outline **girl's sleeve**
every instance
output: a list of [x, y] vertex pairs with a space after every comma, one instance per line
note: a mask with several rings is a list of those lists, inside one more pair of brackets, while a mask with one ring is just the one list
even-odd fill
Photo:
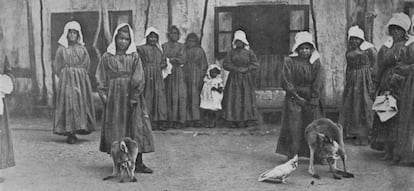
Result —
[[59, 75], [64, 63], [62, 62], [64, 62], [63, 58], [63, 54], [64, 48], [61, 46], [59, 46], [56, 52], [55, 57], [53, 63], [53, 70], [54, 74], [58, 75], [59, 77]]
[[138, 54], [134, 54], [134, 70], [132, 75], [131, 84], [131, 94], [132, 92], [131, 100], [137, 101], [144, 90], [145, 84], [145, 78], [141, 60]]
[[102, 97], [107, 95], [108, 84], [108, 80], [106, 72], [106, 70], [108, 62], [107, 54], [104, 54], [99, 64], [98, 64], [95, 76], [98, 84], [97, 89], [100, 96]]
[[4, 70], [4, 74], [8, 75], [12, 80], [13, 86], [14, 87], [16, 86], [16, 82], [13, 74], [12, 73], [12, 69], [7, 57], [6, 55], [5, 57]]
[[86, 70], [89, 71], [90, 65], [90, 57], [88, 52], [85, 46], [84, 49], [85, 54], [82, 63], [83, 61], [83, 65], [84, 65]]
[[251, 70], [257, 70], [259, 67], [259, 63], [257, 58], [255, 54], [251, 49], [249, 52], [250, 63], [251, 63], [248, 69]]
[[324, 72], [322, 64], [321, 64], [319, 58], [313, 65], [313, 71], [314, 79], [312, 83], [311, 92], [311, 96], [309, 102], [312, 105], [319, 105], [319, 102], [323, 91], [324, 83]]
[[223, 62], [223, 67], [224, 69], [229, 71], [232, 72], [238, 72], [238, 68], [235, 66], [234, 65], [231, 59], [231, 51], [229, 51]]
[[282, 78], [281, 76], [282, 82], [281, 81], [282, 88], [287, 92], [285, 93], [289, 96], [294, 96], [294, 98], [297, 94], [295, 87], [292, 80], [292, 75], [293, 75], [290, 67], [292, 66], [292, 62], [291, 58], [287, 57], [285, 57], [282, 70]]

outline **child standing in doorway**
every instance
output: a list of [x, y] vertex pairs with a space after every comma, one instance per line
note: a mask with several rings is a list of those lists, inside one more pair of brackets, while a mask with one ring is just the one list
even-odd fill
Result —
[[206, 75], [204, 78], [204, 84], [201, 92], [200, 99], [201, 99], [200, 104], [200, 108], [204, 110], [204, 123], [206, 128], [212, 128], [216, 126], [216, 122], [218, 117], [218, 111], [222, 109], [221, 102], [223, 98], [223, 94], [224, 86], [223, 81], [221, 77], [221, 70], [219, 66], [215, 64], [212, 64], [208, 67]]

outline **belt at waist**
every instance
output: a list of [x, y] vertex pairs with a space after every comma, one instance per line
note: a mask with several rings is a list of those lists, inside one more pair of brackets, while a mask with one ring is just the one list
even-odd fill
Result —
[[86, 65], [64, 65], [63, 68], [81, 68], [86, 69], [85, 66]]
[[130, 72], [120, 72], [116, 73], [110, 73], [108, 76], [109, 79], [112, 80], [110, 79], [125, 78], [129, 78], [130, 76]]
[[367, 68], [371, 67], [368, 65], [355, 65], [353, 66], [349, 66], [348, 70], [355, 70], [360, 69]]

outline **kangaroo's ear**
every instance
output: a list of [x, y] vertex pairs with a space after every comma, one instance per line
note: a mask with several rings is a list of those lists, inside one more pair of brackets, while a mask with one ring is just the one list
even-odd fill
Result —
[[124, 152], [128, 153], [128, 149], [125, 142], [123, 141], [121, 141], [120, 144], [120, 150], [122, 150]]

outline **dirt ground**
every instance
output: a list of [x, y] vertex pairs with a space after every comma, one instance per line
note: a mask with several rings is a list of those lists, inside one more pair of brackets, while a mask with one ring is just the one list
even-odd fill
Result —
[[112, 164], [109, 156], [98, 151], [100, 131], [96, 131], [90, 135], [80, 137], [80, 142], [75, 145], [69, 145], [65, 143], [65, 138], [51, 134], [51, 121], [44, 119], [26, 119], [20, 118], [11, 120], [11, 122], [17, 167], [0, 170], [0, 177], [5, 180], [0, 185], [0, 191], [47, 191], [86, 190], [91, 191], [100, 190], [169, 191], [237, 191], [312, 190], [414, 190], [414, 167], [393, 166], [389, 163], [378, 160], [381, 154], [366, 147], [347, 145], [348, 167], [355, 175], [355, 179], [334, 180], [328, 170], [328, 166], [315, 166], [323, 179], [317, 180], [312, 178], [307, 173], [308, 159], [300, 159], [298, 169], [293, 173], [286, 184], [263, 183], [256, 181], [260, 173], [279, 164], [284, 161], [285, 157], [274, 153], [275, 149], [279, 126], [273, 125], [268, 125], [240, 130], [221, 128], [212, 129], [196, 128], [190, 128], [182, 130], [171, 130], [164, 132], [154, 132], [156, 147], [156, 152], [144, 155], [144, 162], [155, 171], [154, 174], [137, 174], [138, 183], [119, 183], [117, 179], [102, 182], [102, 178], [110, 174], [112, 170]]

